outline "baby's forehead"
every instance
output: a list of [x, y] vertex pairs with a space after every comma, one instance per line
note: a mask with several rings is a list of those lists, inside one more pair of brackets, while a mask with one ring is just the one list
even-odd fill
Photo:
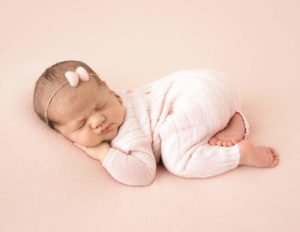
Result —
[[62, 97], [63, 97], [70, 100], [70, 101], [74, 101], [76, 99], [82, 99], [86, 97], [95, 97], [103, 93], [101, 86], [100, 86], [94, 81], [88, 80], [90, 81], [84, 82], [80, 82], [78, 86], [77, 87], [73, 87], [70, 85], [66, 85], [68, 86], [62, 93]]
[[[89, 85], [88, 83], [84, 83], [76, 87], [66, 86], [66, 88], [61, 91], [57, 94], [53, 107], [60, 119], [63, 115], [63, 118], [70, 118], [76, 116], [77, 113], [85, 110], [85, 109], [94, 105], [98, 102], [100, 102], [106, 98], [105, 90], [99, 86], [95, 85]], [[65, 121], [57, 118], [56, 120], [60, 122]]]
[[105, 98], [106, 96], [105, 91], [97, 85], [83, 85], [66, 94], [66, 102], [73, 105], [76, 104], [76, 105], [80, 105], [83, 107], [88, 106], [90, 102], [91, 103], [98, 101]]

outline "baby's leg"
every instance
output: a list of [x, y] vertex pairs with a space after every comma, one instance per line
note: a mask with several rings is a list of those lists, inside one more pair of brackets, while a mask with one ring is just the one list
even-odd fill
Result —
[[235, 113], [233, 117], [230, 120], [226, 128], [215, 134], [209, 141], [209, 145], [228, 146], [232, 146], [237, 143], [239, 143], [240, 156], [240, 160], [239, 165], [244, 165], [258, 167], [275, 167], [279, 162], [279, 157], [275, 151], [272, 147], [262, 146], [255, 146], [247, 140], [242, 140], [246, 131], [246, 128], [242, 117], [240, 113]]
[[196, 144], [189, 149], [185, 151], [178, 149], [176, 144], [172, 146], [164, 144], [162, 148], [162, 160], [165, 167], [172, 173], [178, 176], [186, 177], [191, 178], [205, 178], [222, 174], [230, 170], [235, 169], [239, 165], [239, 161], [240, 157], [238, 144], [230, 147], [216, 146], [211, 146], [206, 143], [204, 144]]
[[[189, 121], [190, 127], [183, 126], [183, 123], [176, 123], [179, 122], [184, 122], [184, 116], [179, 117], [180, 113], [168, 116], [170, 117], [161, 128], [160, 135], [162, 140], [161, 147], [161, 156], [163, 163], [168, 170], [174, 174], [180, 176], [194, 178], [204, 178], [221, 174], [233, 169], [240, 165], [245, 165], [259, 167], [275, 167], [278, 163], [279, 159], [273, 148], [267, 147], [255, 147], [247, 140], [243, 140], [232, 146], [212, 146], [207, 143], [205, 136], [201, 137], [201, 131], [205, 134], [205, 130], [202, 123]], [[200, 138], [198, 142], [196, 138]]]
[[[161, 155], [162, 161], [166, 168], [172, 173], [179, 176], [194, 178], [204, 178], [221, 174], [235, 168], [239, 165], [239, 161], [240, 157], [238, 144], [229, 147], [221, 146], [212, 146], [208, 144], [209, 136], [205, 136], [213, 129], [216, 128], [215, 123], [208, 124], [206, 120], [207, 117], [202, 117], [203, 120], [195, 120], [189, 119], [190, 114], [184, 114], [180, 111], [175, 114], [171, 114], [165, 122], [160, 128], [161, 148]], [[225, 120], [223, 128], [226, 126]]]
[[229, 122], [227, 126], [222, 130], [216, 133], [213, 137], [209, 139], [209, 144], [213, 146], [215, 145], [222, 146], [232, 146], [236, 144], [242, 140], [246, 132], [246, 128], [244, 122], [244, 121], [240, 113], [236, 112], [232, 117]]

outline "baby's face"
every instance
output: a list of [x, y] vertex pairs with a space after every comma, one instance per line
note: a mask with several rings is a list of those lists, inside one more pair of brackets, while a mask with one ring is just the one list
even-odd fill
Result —
[[100, 86], [96, 83], [94, 79], [90, 77], [90, 80], [86, 82], [81, 82], [76, 89], [76, 94], [74, 94], [67, 96], [55, 106], [54, 105], [53, 117], [58, 124], [54, 126], [58, 131], [71, 141], [83, 146], [95, 146], [104, 141], [109, 141], [116, 137], [119, 128], [123, 122], [125, 115], [125, 110], [119, 97], [112, 91], [108, 87], [105, 82]]

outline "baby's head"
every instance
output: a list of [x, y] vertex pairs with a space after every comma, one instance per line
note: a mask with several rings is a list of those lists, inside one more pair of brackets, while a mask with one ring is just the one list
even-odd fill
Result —
[[[123, 106], [120, 97], [116, 95], [98, 75], [85, 63], [78, 61], [64, 61], [55, 64], [44, 71], [37, 81], [35, 86], [33, 100], [34, 109], [38, 116], [53, 129], [57, 131], [70, 140], [82, 146], [95, 146], [104, 141], [110, 141], [118, 134], [118, 128], [122, 125], [125, 115], [125, 110]], [[67, 79], [66, 76], [70, 76], [76, 80], [80, 79], [77, 86]], [[88, 80], [83, 80], [86, 76]]]

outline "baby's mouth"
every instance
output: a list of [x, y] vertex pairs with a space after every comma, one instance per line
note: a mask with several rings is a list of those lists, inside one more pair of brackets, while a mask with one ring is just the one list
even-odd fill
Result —
[[113, 123], [109, 124], [108, 126], [101, 130], [101, 133], [106, 133], [111, 130], [112, 130]]

